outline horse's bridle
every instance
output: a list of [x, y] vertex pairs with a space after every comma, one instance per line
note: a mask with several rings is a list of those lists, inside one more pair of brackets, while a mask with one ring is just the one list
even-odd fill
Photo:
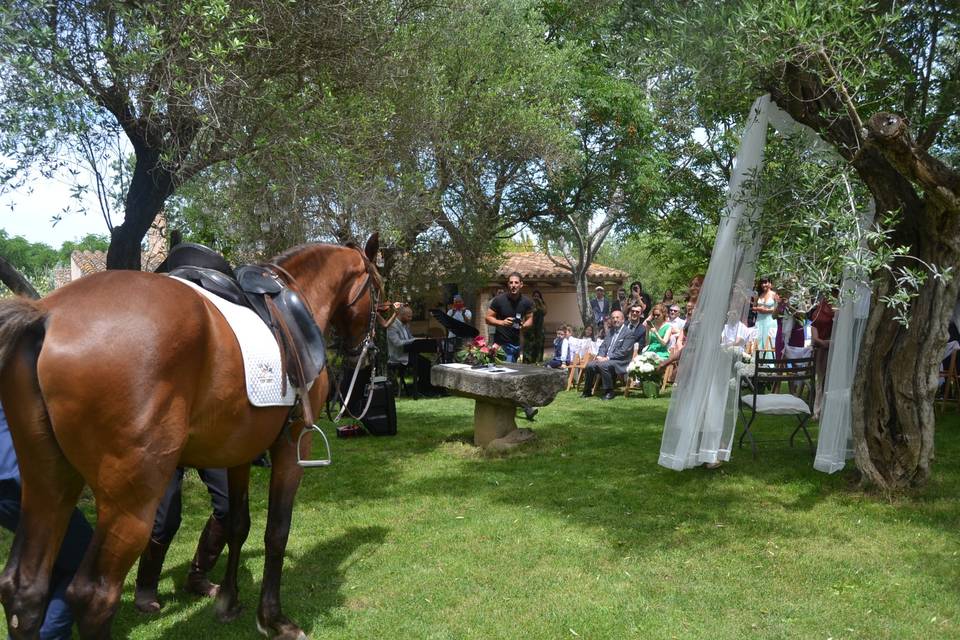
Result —
[[[353, 393], [360, 369], [365, 360], [368, 353], [376, 351], [375, 339], [377, 312], [382, 287], [375, 275], [375, 266], [359, 248], [354, 246], [363, 260], [366, 273], [365, 279], [351, 300], [347, 304], [347, 308], [357, 303], [364, 293], [369, 291], [371, 299], [371, 307], [367, 330], [359, 343], [355, 347], [342, 349], [344, 355], [356, 359], [356, 363], [347, 392], [341, 399], [342, 404], [339, 412], [333, 421], [338, 423], [345, 412], [349, 413], [348, 405]], [[371, 405], [373, 396], [372, 390], [368, 395], [367, 402], [359, 416], [349, 415], [357, 420], [363, 420]]]

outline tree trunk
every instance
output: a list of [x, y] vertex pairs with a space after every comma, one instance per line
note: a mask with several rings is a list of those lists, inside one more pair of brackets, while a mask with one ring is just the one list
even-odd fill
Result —
[[589, 284], [587, 278], [587, 272], [590, 262], [586, 262], [581, 264], [575, 265], [573, 274], [576, 288], [576, 295], [577, 301], [584, 327], [593, 324], [593, 315], [589, 304], [588, 295], [588, 290]]
[[[898, 286], [889, 272], [883, 271], [875, 277], [873, 302], [860, 353], [857, 379], [852, 390], [853, 439], [856, 462], [866, 481], [890, 492], [924, 485], [930, 476], [934, 452], [935, 415], [933, 405], [938, 379], [938, 369], [946, 339], [948, 321], [960, 291], [960, 278], [955, 276], [947, 282], [930, 275], [909, 307], [910, 325], [903, 326], [882, 298], [893, 294]], [[901, 212], [891, 242], [910, 249], [910, 258], [900, 258], [895, 266], [921, 267], [922, 262], [940, 269], [960, 267], [960, 212], [949, 175], [932, 177], [943, 167], [928, 156], [920, 158], [904, 127], [889, 129], [890, 115], [878, 114], [870, 120], [871, 143], [854, 161], [854, 166], [875, 197], [879, 219], [886, 212]], [[911, 184], [916, 181], [927, 190], [922, 199]], [[922, 177], [912, 164], [927, 164]], [[930, 193], [931, 181], [940, 187], [939, 195]]]
[[40, 297], [38, 293], [26, 278], [11, 264], [7, 261], [4, 257], [0, 256], [0, 281], [16, 294], [36, 299]]
[[174, 191], [173, 181], [171, 173], [160, 165], [160, 151], [147, 150], [137, 154], [136, 164], [125, 202], [125, 218], [122, 224], [113, 228], [106, 263], [107, 269], [118, 269], [141, 270], [141, 243], [154, 220], [161, 211], [166, 200]]
[[[874, 275], [873, 302], [860, 351], [857, 374], [851, 393], [853, 438], [856, 461], [865, 482], [890, 492], [923, 485], [929, 479], [933, 457], [935, 420], [933, 402], [949, 316], [960, 290], [960, 280], [955, 273], [949, 284], [929, 277], [911, 304], [909, 327], [902, 326], [881, 298], [894, 292], [898, 286], [890, 273], [885, 271]], [[849, 160], [874, 197], [878, 221], [891, 211], [900, 214], [889, 243], [909, 248], [909, 258], [900, 259], [898, 265], [925, 268], [918, 259], [940, 270], [960, 271], [960, 175], [913, 142], [905, 121], [895, 114], [877, 113], [868, 120], [865, 141], [858, 125], [849, 118], [830, 116], [850, 110], [833, 88], [824, 85], [817, 75], [787, 64], [782, 73], [789, 92], [775, 86], [770, 90], [777, 104], [797, 120], [816, 130]]]
[[947, 321], [957, 298], [959, 280], [955, 278], [948, 284], [933, 282], [927, 284], [912, 305], [910, 326], [904, 328], [894, 317], [895, 313], [879, 298], [890, 293], [895, 285], [888, 276], [876, 289], [870, 316], [863, 340], [858, 366], [858, 377], [852, 389], [853, 435], [856, 463], [867, 482], [887, 491], [896, 491], [924, 485], [929, 478], [934, 454], [935, 417], [933, 403], [938, 381], [938, 367], [944, 348]]

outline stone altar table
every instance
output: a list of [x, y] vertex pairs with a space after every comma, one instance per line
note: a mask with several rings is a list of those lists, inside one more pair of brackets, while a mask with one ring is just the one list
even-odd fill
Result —
[[474, 441], [477, 446], [484, 446], [517, 430], [515, 419], [517, 407], [524, 405], [538, 407], [548, 405], [566, 385], [566, 371], [547, 368], [541, 366], [508, 363], [497, 366], [510, 371], [501, 373], [492, 373], [457, 364], [434, 365], [431, 369], [431, 384], [448, 388], [452, 394], [475, 399], [474, 421]]

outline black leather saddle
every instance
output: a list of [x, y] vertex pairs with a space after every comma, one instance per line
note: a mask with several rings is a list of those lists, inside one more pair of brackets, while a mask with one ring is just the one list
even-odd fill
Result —
[[234, 271], [221, 255], [208, 247], [193, 243], [181, 243], [172, 248], [167, 258], [155, 271], [184, 279], [228, 301], [251, 309], [263, 320], [278, 341], [285, 372], [302, 396], [306, 393], [306, 386], [318, 376], [326, 365], [326, 347], [323, 335], [304, 301], [269, 267], [258, 265], [245, 265]]

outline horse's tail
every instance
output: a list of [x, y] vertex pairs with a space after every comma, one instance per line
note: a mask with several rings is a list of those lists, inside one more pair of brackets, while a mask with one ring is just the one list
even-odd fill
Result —
[[29, 332], [35, 332], [38, 336], [42, 335], [44, 324], [47, 314], [37, 306], [35, 302], [21, 297], [17, 297], [0, 301], [0, 369], [1, 371], [17, 346], [22, 336]]

